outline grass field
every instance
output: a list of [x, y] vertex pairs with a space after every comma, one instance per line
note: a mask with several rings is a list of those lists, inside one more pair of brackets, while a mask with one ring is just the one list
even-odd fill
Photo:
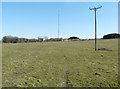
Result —
[[52, 42], [32, 43], [14, 43], [16, 44], [10, 43], [3, 43], [2, 46], [2, 77], [3, 77], [2, 81], [3, 87], [42, 87], [40, 86], [47, 87], [98, 87], [114, 87], [118, 86], [118, 78], [117, 80], [118, 74], [118, 40], [116, 39], [112, 39], [108, 40], [99, 40], [97, 46], [99, 48], [106, 48], [111, 50], [113, 51], [94, 51], [94, 40], [88, 41], [81, 41], [61, 42]]

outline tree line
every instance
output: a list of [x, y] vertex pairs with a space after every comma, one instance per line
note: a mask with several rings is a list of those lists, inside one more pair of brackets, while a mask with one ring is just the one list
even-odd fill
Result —
[[116, 33], [111, 33], [113, 34], [108, 34], [103, 36], [103, 39], [109, 39], [116, 38], [120, 38], [120, 34]]
[[4, 36], [2, 40], [2, 42], [7, 43], [23, 43], [36, 42], [41, 42], [45, 41], [43, 42], [56, 41], [62, 41], [69, 40], [73, 41], [76, 40], [74, 41], [79, 40], [81, 39], [79, 37], [75, 37], [75, 36], [65, 39], [61, 38], [51, 38], [49, 39], [45, 36], [44, 38], [38, 37], [38, 39], [33, 39], [23, 38], [19, 38], [15, 36]]
[[42, 42], [43, 40], [43, 38], [33, 39], [23, 38], [19, 38], [15, 36], [4, 36], [2, 40], [2, 42], [7, 43], [22, 43], [35, 42]]
[[45, 36], [44, 38], [38, 37], [38, 39], [33, 39], [23, 38], [19, 38], [15, 36], [5, 36], [2, 38], [2, 42], [7, 43], [24, 43], [37, 42], [41, 42], [45, 41], [43, 42], [54, 41], [62, 41], [64, 39], [60, 38], [51, 38], [49, 39]]
[[[53, 41], [60, 41], [71, 40], [72, 41], [77, 40], [81, 40], [81, 41], [85, 39], [80, 39], [79, 37], [75, 37], [75, 36], [65, 39], [61, 38], [51, 38], [49, 39], [45, 36], [44, 38], [38, 37], [38, 39], [33, 39], [23, 38], [19, 38], [15, 36], [5, 36], [2, 38], [2, 42], [7, 43], [23, 43], [36, 42], [41, 42], [46, 41], [44, 42]], [[111, 33], [113, 34], [108, 34], [103, 36], [103, 39], [109, 39], [116, 38], [120, 38], [120, 34], [116, 33]], [[90, 40], [90, 39], [89, 38], [89, 40]]]

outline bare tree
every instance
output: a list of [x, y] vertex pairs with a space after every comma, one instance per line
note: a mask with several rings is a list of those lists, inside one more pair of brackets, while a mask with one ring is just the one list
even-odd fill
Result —
[[47, 41], [48, 39], [48, 37], [46, 36], [44, 36], [44, 41]]
[[43, 41], [43, 38], [39, 36], [38, 37], [38, 41], [41, 42]]

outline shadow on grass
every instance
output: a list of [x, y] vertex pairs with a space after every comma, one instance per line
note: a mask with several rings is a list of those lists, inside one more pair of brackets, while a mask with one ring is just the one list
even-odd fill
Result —
[[98, 51], [112, 51], [112, 50], [104, 48], [99, 48]]

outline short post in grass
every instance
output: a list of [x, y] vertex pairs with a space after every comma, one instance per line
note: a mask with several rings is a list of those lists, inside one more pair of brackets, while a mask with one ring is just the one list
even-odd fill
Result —
[[95, 11], [95, 52], [97, 49], [97, 24], [96, 17], [96, 13], [97, 9], [99, 9], [103, 6], [98, 7], [96, 8], [97, 7], [91, 8], [88, 9], [93, 10]]

